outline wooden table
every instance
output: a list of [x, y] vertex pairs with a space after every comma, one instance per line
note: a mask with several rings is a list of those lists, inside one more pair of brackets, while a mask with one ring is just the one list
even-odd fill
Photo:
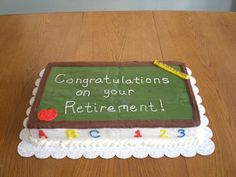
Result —
[[[116, 176], [149, 177], [154, 176], [177, 177], [200, 177], [204, 176], [213, 177], [232, 177], [236, 175], [236, 95], [236, 13], [175, 12], [150, 12], [110, 12], [88, 13], [65, 13], [21, 15], [0, 16], [0, 119], [0, 176], [4, 177], [73, 176]], [[25, 117], [25, 112], [39, 71], [50, 61], [131, 61], [135, 60], [148, 61], [156, 58], [163, 60], [177, 60], [186, 63], [192, 70], [197, 82], [211, 127], [214, 133], [213, 141], [215, 142], [216, 149], [213, 155], [205, 157], [198, 155], [193, 158], [180, 157], [173, 159], [165, 157], [158, 159], [147, 158], [143, 159], [130, 158], [125, 160], [115, 158], [107, 160], [100, 158], [90, 160], [83, 158], [76, 160], [65, 158], [61, 160], [56, 160], [52, 158], [41, 160], [34, 158], [23, 158], [18, 155], [16, 149], [20, 141], [18, 137], [19, 133], [22, 128], [22, 122]]]

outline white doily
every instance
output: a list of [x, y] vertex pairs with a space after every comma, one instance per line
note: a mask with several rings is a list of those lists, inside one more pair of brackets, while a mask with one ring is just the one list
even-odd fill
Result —
[[199, 93], [199, 89], [196, 85], [196, 79], [191, 76], [192, 72], [188, 67], [187, 71], [190, 76], [190, 80], [196, 99], [200, 112], [201, 122], [202, 138], [199, 144], [189, 144], [185, 146], [168, 146], [168, 145], [164, 148], [160, 146], [156, 147], [142, 146], [137, 146], [133, 147], [129, 146], [125, 147], [99, 147], [93, 146], [87, 147], [83, 147], [62, 146], [58, 147], [48, 146], [42, 146], [31, 143], [28, 141], [29, 137], [29, 130], [27, 129], [27, 125], [28, 117], [36, 95], [40, 81], [44, 73], [44, 69], [39, 73], [40, 78], [36, 80], [35, 85], [36, 86], [33, 90], [32, 94], [33, 96], [29, 102], [30, 105], [26, 112], [27, 117], [25, 119], [23, 123], [24, 129], [21, 131], [20, 136], [21, 141], [18, 146], [17, 150], [19, 154], [24, 157], [29, 157], [34, 156], [38, 158], [43, 159], [50, 157], [50, 156], [56, 159], [60, 159], [66, 157], [66, 156], [72, 159], [77, 159], [83, 156], [84, 157], [89, 159], [93, 159], [99, 156], [105, 159], [111, 158], [115, 156], [119, 158], [124, 159], [132, 157], [139, 158], [144, 158], [148, 156], [154, 158], [160, 158], [164, 156], [164, 155], [168, 157], [173, 158], [177, 157], [181, 155], [185, 157], [192, 157], [198, 154], [205, 156], [213, 153], [215, 148], [213, 141], [211, 139], [213, 135], [211, 130], [208, 126], [208, 119], [205, 115], [205, 109], [202, 104], [202, 100], [198, 93]]

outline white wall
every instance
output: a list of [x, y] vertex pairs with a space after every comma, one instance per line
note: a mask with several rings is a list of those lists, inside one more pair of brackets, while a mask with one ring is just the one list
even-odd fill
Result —
[[85, 11], [106, 11], [135, 10], [197, 10], [220, 11], [236, 11], [236, 0], [0, 0], [0, 14], [12, 14], [25, 13], [50, 12]]

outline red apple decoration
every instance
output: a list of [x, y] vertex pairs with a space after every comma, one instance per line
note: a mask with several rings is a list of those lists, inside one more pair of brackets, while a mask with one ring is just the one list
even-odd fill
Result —
[[47, 110], [45, 109], [39, 111], [38, 114], [38, 120], [43, 121], [50, 121], [54, 120], [57, 116], [58, 114], [56, 109], [52, 108], [48, 109]]

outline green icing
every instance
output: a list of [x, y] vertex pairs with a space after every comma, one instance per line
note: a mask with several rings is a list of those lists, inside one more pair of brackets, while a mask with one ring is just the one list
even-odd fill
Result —
[[[43, 109], [54, 108], [58, 111], [58, 117], [53, 121], [59, 121], [63, 120], [68, 121], [101, 120], [191, 120], [193, 117], [193, 110], [191, 105], [189, 96], [187, 92], [184, 80], [155, 66], [138, 66], [116, 67], [65, 67], [54, 66], [50, 71], [39, 106], [38, 111]], [[175, 69], [180, 70], [179, 66], [173, 65]]]

